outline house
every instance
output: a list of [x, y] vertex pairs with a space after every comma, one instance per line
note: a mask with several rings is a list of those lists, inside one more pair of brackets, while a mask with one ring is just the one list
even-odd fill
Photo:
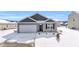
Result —
[[60, 25], [63, 26], [67, 26], [68, 25], [68, 21], [61, 21]]
[[64, 21], [64, 26], [67, 26], [68, 25], [68, 21]]
[[59, 20], [56, 21], [57, 27], [66, 26], [68, 25], [68, 21], [57, 21]]
[[0, 19], [0, 30], [4, 30], [11, 29], [16, 29], [17, 25], [16, 22], [11, 22], [7, 20], [3, 19]]
[[37, 13], [38, 14], [35, 14], [29, 17], [23, 19], [17, 23], [17, 32], [20, 33], [24, 33], [27, 32], [25, 33], [30, 32], [55, 32], [57, 30], [57, 26], [55, 21], [42, 15]]
[[73, 29], [79, 30], [79, 11], [72, 11], [70, 15], [68, 17], [68, 28]]
[[64, 26], [64, 22], [62, 21], [55, 21], [57, 22], [57, 26], [60, 27], [60, 26]]

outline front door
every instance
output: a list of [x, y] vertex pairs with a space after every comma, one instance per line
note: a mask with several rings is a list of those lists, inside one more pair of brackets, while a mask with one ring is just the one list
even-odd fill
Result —
[[39, 25], [39, 31], [42, 32], [43, 30], [43, 25]]

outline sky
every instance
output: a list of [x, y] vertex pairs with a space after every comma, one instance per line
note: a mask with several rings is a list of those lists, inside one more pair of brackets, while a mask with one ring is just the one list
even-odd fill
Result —
[[68, 11], [0, 11], [0, 19], [5, 19], [12, 20], [19, 21], [26, 17], [32, 16], [33, 14], [38, 13], [43, 15], [49, 18], [54, 19], [60, 21], [64, 21], [68, 20], [68, 15], [72, 12]]

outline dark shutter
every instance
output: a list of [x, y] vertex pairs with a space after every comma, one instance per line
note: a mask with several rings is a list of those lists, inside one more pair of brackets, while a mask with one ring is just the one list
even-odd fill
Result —
[[47, 28], [47, 23], [46, 25], [46, 30]]
[[53, 29], [55, 29], [55, 24], [53, 24]]

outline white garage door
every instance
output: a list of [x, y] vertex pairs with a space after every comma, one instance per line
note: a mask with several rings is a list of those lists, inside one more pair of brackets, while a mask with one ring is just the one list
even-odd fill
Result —
[[19, 27], [19, 31], [22, 32], [36, 32], [37, 30], [36, 25], [20, 25]]

